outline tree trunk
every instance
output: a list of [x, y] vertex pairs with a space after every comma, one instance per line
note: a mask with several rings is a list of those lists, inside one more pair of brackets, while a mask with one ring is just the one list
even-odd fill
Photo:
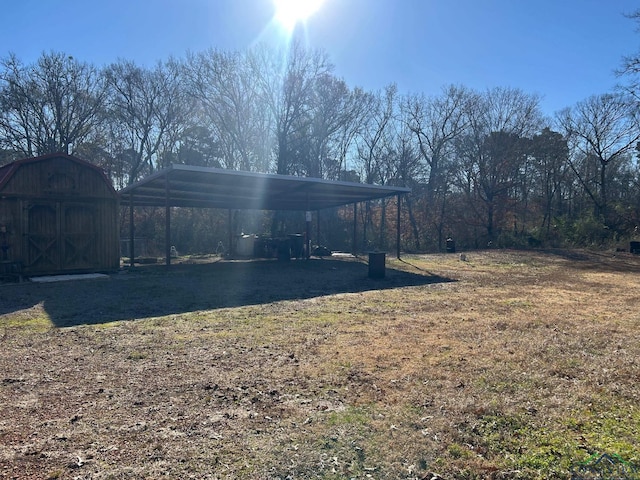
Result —
[[609, 226], [608, 211], [608, 201], [607, 196], [608, 194], [606, 186], [606, 170], [607, 162], [602, 160], [601, 159], [600, 177], [601, 187], [600, 191], [601, 191], [600, 205], [599, 212], [603, 219], [604, 219], [605, 225]]
[[494, 207], [493, 202], [487, 202], [487, 220], [486, 227], [488, 239], [492, 242], [494, 239]]
[[407, 209], [410, 223], [412, 228], [413, 235], [415, 239], [415, 245], [417, 250], [420, 251], [421, 247], [420, 240], [420, 235], [418, 226], [413, 211], [412, 204], [410, 196], [406, 196], [405, 200], [406, 200]]

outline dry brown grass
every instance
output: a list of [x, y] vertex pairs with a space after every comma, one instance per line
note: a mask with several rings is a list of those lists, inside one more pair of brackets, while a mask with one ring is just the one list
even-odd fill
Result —
[[621, 253], [487, 251], [468, 254], [466, 263], [451, 255], [423, 255], [388, 261], [385, 280], [368, 280], [366, 264], [358, 260], [319, 260], [281, 264], [273, 262], [226, 263], [141, 269], [104, 280], [45, 285], [0, 286], [0, 477], [5, 478], [113, 479], [118, 478], [428, 478], [433, 471], [445, 478], [568, 478], [571, 467], [596, 452], [618, 454], [629, 462], [640, 464], [640, 410], [638, 406], [640, 258]]

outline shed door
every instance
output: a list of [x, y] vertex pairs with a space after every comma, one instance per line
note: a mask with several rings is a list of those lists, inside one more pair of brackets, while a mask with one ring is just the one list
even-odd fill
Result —
[[63, 249], [63, 268], [71, 270], [86, 269], [96, 268], [97, 262], [97, 237], [95, 225], [96, 217], [94, 209], [85, 205], [62, 204], [62, 236], [61, 240]]
[[31, 204], [28, 208], [28, 227], [27, 231], [28, 259], [25, 271], [33, 273], [53, 273], [61, 271], [82, 270], [95, 268], [97, 261], [97, 251], [96, 216], [93, 208], [86, 205], [59, 203]]
[[61, 260], [60, 254], [58, 214], [56, 204], [33, 204], [28, 207], [27, 250], [27, 264], [25, 270], [31, 272], [46, 272], [60, 270]]

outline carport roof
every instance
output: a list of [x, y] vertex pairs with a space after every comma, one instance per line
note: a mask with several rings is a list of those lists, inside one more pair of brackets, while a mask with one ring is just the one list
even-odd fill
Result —
[[372, 185], [349, 182], [330, 181], [314, 178], [247, 172], [205, 167], [174, 164], [120, 190], [123, 202], [132, 200], [134, 206], [167, 206], [182, 207], [265, 210], [304, 210], [313, 211], [396, 195], [410, 193], [410, 188]]

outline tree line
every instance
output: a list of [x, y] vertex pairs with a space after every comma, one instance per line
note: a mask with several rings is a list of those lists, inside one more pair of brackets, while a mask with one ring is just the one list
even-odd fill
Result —
[[[640, 136], [640, 113], [635, 81], [640, 63], [636, 57], [624, 57], [620, 73], [629, 81], [627, 87], [592, 96], [548, 117], [541, 112], [539, 96], [506, 86], [478, 92], [461, 85], [446, 85], [436, 94], [400, 94], [393, 83], [380, 91], [365, 91], [336, 76], [328, 55], [295, 42], [282, 51], [262, 45], [243, 52], [226, 52], [212, 49], [162, 61], [149, 68], [124, 59], [100, 68], [60, 52], [44, 53], [31, 65], [10, 54], [0, 62], [0, 165], [21, 158], [63, 152], [77, 156], [104, 168], [117, 190], [173, 163], [377, 184], [411, 187], [412, 193], [402, 199], [402, 248], [407, 251], [441, 251], [450, 236], [463, 248], [589, 245], [610, 245], [633, 238], [640, 223], [640, 178], [637, 159]], [[346, 248], [355, 213], [361, 248], [388, 248], [395, 243], [395, 199], [370, 202], [358, 211], [338, 209], [322, 214], [321, 242], [332, 248]], [[177, 209], [172, 225], [181, 251], [210, 251], [225, 237], [226, 212], [205, 212]], [[138, 213], [139, 233], [162, 242], [162, 211], [147, 209]], [[272, 213], [243, 213], [240, 222], [255, 229], [278, 229]]]

